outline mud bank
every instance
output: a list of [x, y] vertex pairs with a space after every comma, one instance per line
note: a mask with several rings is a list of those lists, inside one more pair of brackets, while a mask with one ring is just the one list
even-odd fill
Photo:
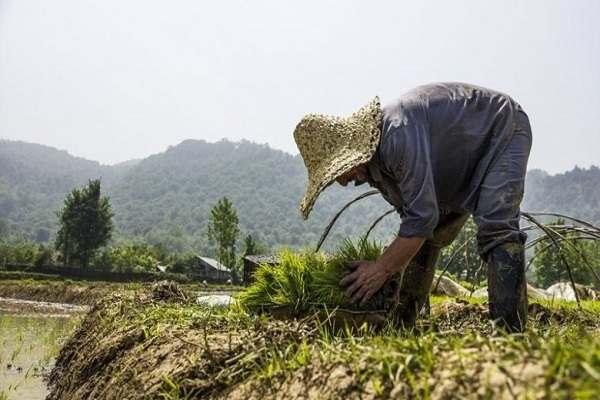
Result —
[[[133, 294], [139, 291], [143, 292], [150, 290], [155, 283], [120, 283], [98, 282], [60, 281], [7, 280], [0, 280], [0, 297], [41, 302], [64, 303], [91, 306], [101, 299], [114, 293]], [[202, 293], [234, 293], [241, 288], [228, 285], [211, 285], [207, 286], [199, 284], [178, 285], [190, 298]]]
[[315, 320], [278, 321], [262, 316], [252, 316], [238, 310], [212, 310], [187, 301], [180, 297], [137, 293], [114, 295], [104, 299], [93, 307], [78, 330], [64, 346], [50, 375], [51, 399], [129, 399], [156, 398], [169, 399], [188, 398], [235, 399], [259, 398], [270, 399], [341, 398], [365, 399], [383, 397], [422, 398], [457, 398], [550, 397], [554, 398], [593, 397], [599, 394], [597, 382], [600, 360], [599, 317], [596, 311], [577, 312], [570, 309], [551, 309], [537, 305], [532, 306], [530, 329], [527, 334], [508, 336], [492, 331], [483, 305], [446, 301], [432, 305], [432, 317], [424, 321], [419, 332], [406, 332], [394, 330], [333, 333]]
[[54, 317], [55, 316], [67, 316], [73, 314], [80, 314], [89, 310], [88, 306], [61, 303], [43, 302], [0, 297], [0, 312], [10, 313], [31, 314], [40, 314]]
[[108, 284], [80, 284], [68, 281], [59, 282], [47, 281], [43, 282], [33, 281], [0, 281], [0, 297], [41, 302], [64, 303], [83, 305], [92, 305], [100, 299], [117, 290], [118, 285]]

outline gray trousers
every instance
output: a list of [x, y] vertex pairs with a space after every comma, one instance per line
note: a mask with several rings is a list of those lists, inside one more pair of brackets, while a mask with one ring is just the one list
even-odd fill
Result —
[[527, 235], [519, 229], [520, 205], [523, 198], [527, 164], [532, 142], [531, 130], [527, 116], [520, 111], [515, 119], [517, 123], [513, 136], [503, 152], [491, 165], [481, 185], [478, 200], [473, 211], [474, 221], [478, 228], [477, 240], [480, 254], [485, 260], [490, 250], [503, 243], [510, 242], [525, 243]]

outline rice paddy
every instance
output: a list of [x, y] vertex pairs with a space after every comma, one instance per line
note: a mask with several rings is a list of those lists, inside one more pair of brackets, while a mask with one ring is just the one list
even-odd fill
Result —
[[21, 312], [6, 312], [0, 311], [0, 399], [4, 400], [13, 399], [25, 400], [30, 399], [43, 399], [47, 393], [47, 388], [43, 377], [48, 374], [53, 366], [54, 360], [67, 336], [72, 333], [78, 322], [78, 318], [61, 315], [25, 314]]

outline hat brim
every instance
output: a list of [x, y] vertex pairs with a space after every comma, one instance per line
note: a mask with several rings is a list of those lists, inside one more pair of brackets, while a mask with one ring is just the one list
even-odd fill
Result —
[[[322, 147], [306, 146], [307, 140], [313, 140], [315, 131], [305, 130], [311, 124], [305, 124], [301, 121], [294, 133], [294, 137], [304, 159], [308, 174], [308, 184], [299, 208], [303, 219], [307, 219], [320, 193], [340, 176], [357, 166], [370, 161], [379, 144], [380, 135], [381, 111], [379, 98], [376, 97], [349, 117], [342, 118], [312, 114], [307, 116], [308, 120], [317, 121], [316, 127], [323, 126], [323, 134], [316, 137], [320, 139], [333, 138], [328, 143], [327, 140], [322, 141]], [[320, 152], [325, 148], [329, 151], [328, 156], [319, 155], [315, 158], [315, 151]], [[303, 135], [306, 131], [310, 135]]]

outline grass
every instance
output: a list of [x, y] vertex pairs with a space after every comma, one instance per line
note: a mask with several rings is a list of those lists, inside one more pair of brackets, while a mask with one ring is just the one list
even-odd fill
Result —
[[306, 252], [301, 254], [285, 251], [280, 254], [280, 263], [275, 266], [263, 264], [258, 267], [254, 275], [254, 283], [241, 293], [238, 297], [240, 304], [247, 309], [254, 309], [263, 307], [286, 306], [293, 308], [297, 312], [306, 312], [316, 307], [352, 307], [350, 300], [339, 285], [340, 280], [348, 270], [348, 262], [356, 260], [375, 260], [381, 253], [381, 249], [377, 243], [361, 240], [355, 243], [348, 239], [330, 258], [321, 253]]
[[46, 386], [42, 375], [49, 371], [60, 348], [67, 336], [74, 331], [78, 323], [78, 317], [62, 318], [7, 313], [0, 312], [0, 399], [30, 398], [41, 391]]
[[[549, 318], [538, 318], [532, 313], [527, 333], [510, 336], [492, 329], [480, 300], [469, 302], [440, 297], [432, 298], [432, 316], [421, 323], [419, 331], [404, 331], [390, 327], [376, 331], [367, 326], [333, 332], [316, 319], [279, 321], [267, 316], [248, 313], [243, 308], [211, 309], [191, 303], [159, 302], [121, 296], [112, 301], [107, 301], [88, 317], [78, 339], [69, 344], [64, 358], [73, 370], [72, 380], [78, 377], [77, 371], [91, 371], [82, 382], [70, 382], [71, 388], [81, 388], [82, 397], [88, 390], [106, 390], [116, 398], [136, 397], [139, 387], [153, 388], [144, 394], [151, 398], [177, 399], [188, 398], [251, 398], [300, 397], [296, 391], [311, 397], [330, 398], [537, 398], [591, 399], [599, 396], [600, 358], [600, 308], [597, 302], [587, 302], [583, 312], [570, 302], [546, 304]], [[102, 376], [111, 371], [122, 371], [108, 379]], [[103, 360], [107, 365], [99, 365], [92, 360]], [[299, 291], [288, 295], [299, 296], [306, 292]], [[128, 342], [128, 348], [113, 347]], [[67, 391], [62, 398], [70, 398]]]

